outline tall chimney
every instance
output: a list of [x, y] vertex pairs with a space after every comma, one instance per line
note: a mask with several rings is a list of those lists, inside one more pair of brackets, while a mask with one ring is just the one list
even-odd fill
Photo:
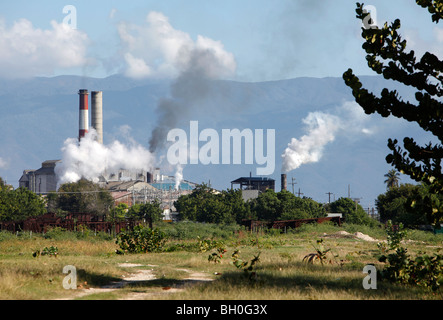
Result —
[[85, 136], [89, 129], [88, 106], [88, 90], [84, 89], [80, 89], [78, 93], [79, 95], [79, 140]]
[[285, 174], [281, 174], [281, 188], [282, 192], [283, 190], [287, 190], [287, 175]]
[[96, 130], [97, 134], [96, 141], [102, 144], [103, 144], [103, 122], [102, 99], [102, 91], [92, 91], [91, 94], [91, 127], [92, 127]]

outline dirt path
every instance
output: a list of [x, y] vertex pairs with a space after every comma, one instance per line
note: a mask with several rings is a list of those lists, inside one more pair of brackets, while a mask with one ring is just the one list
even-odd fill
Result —
[[[94, 294], [110, 292], [121, 289], [129, 285], [139, 282], [151, 281], [156, 279], [153, 268], [158, 267], [155, 265], [146, 265], [138, 264], [122, 263], [117, 266], [124, 268], [151, 267], [151, 269], [135, 269], [134, 272], [120, 280], [98, 288], [79, 288], [75, 296], [67, 299], [74, 299], [83, 297]], [[173, 287], [163, 287], [162, 291], [154, 292], [131, 292], [120, 298], [122, 300], [139, 300], [148, 299], [154, 295], [162, 295], [169, 294], [185, 290], [186, 286], [194, 284], [203, 281], [214, 281], [205, 273], [193, 272], [187, 269], [177, 269], [177, 271], [181, 271], [189, 273], [189, 276], [181, 280], [178, 284]]]

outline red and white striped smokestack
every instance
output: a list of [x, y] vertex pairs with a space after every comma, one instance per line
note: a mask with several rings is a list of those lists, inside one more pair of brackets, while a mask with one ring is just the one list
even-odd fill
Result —
[[85, 136], [89, 129], [88, 107], [88, 90], [84, 89], [80, 89], [78, 93], [79, 95], [79, 140]]

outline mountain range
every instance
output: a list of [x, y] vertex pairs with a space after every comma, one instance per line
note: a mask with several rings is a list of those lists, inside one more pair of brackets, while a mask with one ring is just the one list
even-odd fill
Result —
[[[308, 114], [320, 114], [332, 116], [340, 121], [340, 128], [331, 133], [333, 138], [324, 145], [316, 162], [305, 163], [287, 173], [288, 190], [324, 203], [342, 197], [359, 198], [364, 208], [372, 208], [377, 195], [386, 191], [385, 175], [392, 167], [386, 163], [385, 157], [388, 153], [387, 138], [396, 138], [400, 141], [407, 136], [412, 136], [423, 144], [434, 139], [415, 124], [391, 117], [383, 118], [377, 115], [366, 115], [354, 101], [350, 90], [340, 77], [324, 78], [299, 78], [265, 82], [208, 81], [204, 94], [198, 93], [198, 99], [193, 100], [193, 105], [178, 103], [175, 112], [178, 118], [176, 126], [189, 132], [189, 121], [198, 120], [200, 130], [211, 128], [221, 133], [223, 129], [275, 129], [275, 171], [269, 177], [276, 180], [276, 190], [280, 191], [280, 178], [282, 163], [282, 154], [293, 137], [299, 141], [312, 130], [307, 121]], [[116, 140], [129, 144], [135, 142], [148, 149], [152, 130], [157, 126], [159, 117], [164, 110], [159, 109], [160, 102], [166, 99], [174, 99], [174, 80], [133, 80], [118, 74], [105, 78], [94, 78], [75, 76], [42, 77], [29, 79], [0, 79], [0, 175], [16, 188], [24, 169], [38, 169], [43, 161], [61, 159], [64, 140], [78, 137], [78, 89], [103, 90], [103, 105], [104, 145]], [[219, 165], [188, 164], [183, 169], [184, 179], [198, 183], [205, 182], [217, 189], [231, 188], [231, 181], [243, 176], [255, 175], [257, 164]], [[378, 93], [385, 87], [396, 89], [405, 100], [414, 101], [414, 91], [377, 76], [362, 76], [361, 81], [368, 90]], [[194, 90], [203, 90], [190, 85], [186, 89], [192, 97]], [[400, 183], [412, 182], [402, 174]], [[174, 174], [166, 165], [164, 174]]]

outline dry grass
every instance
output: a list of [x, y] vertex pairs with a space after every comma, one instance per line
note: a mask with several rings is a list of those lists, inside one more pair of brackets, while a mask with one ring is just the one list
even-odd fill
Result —
[[[395, 300], [418, 299], [442, 299], [442, 293], [433, 294], [423, 289], [399, 286], [379, 281], [377, 290], [364, 290], [361, 282], [366, 275], [361, 272], [365, 264], [377, 262], [378, 251], [376, 243], [347, 238], [325, 238], [324, 246], [332, 249], [325, 264], [307, 264], [302, 262], [304, 256], [314, 251], [315, 240], [321, 236], [324, 230], [309, 229], [304, 233], [256, 237], [249, 235], [244, 235], [225, 242], [228, 250], [219, 264], [208, 262], [208, 256], [211, 252], [202, 253], [197, 251], [183, 250], [160, 253], [121, 255], [115, 254], [116, 245], [114, 241], [66, 240], [45, 239], [40, 237], [28, 238], [13, 238], [0, 240], [0, 299], [14, 299], [18, 300], [74, 298], [89, 299], [163, 299], [198, 300], [210, 299], [245, 300], [303, 300], [307, 299], [336, 300], [367, 300], [390, 299]], [[118, 290], [98, 290], [102, 287], [115, 281], [120, 281], [136, 270], [148, 268], [152, 270], [155, 280], [135, 282]], [[260, 251], [260, 260], [254, 270], [257, 276], [250, 281], [243, 271], [232, 266], [231, 255], [235, 249], [240, 249], [240, 259], [249, 261]], [[61, 271], [65, 265], [75, 265], [78, 273], [78, 284], [85, 288], [97, 288], [97, 290], [66, 290], [61, 285], [65, 276]], [[426, 251], [430, 253], [442, 247], [441, 241], [431, 243], [417, 241], [407, 244], [410, 252]], [[31, 253], [49, 246], [57, 246], [59, 253], [57, 257], [41, 256], [34, 258]], [[191, 278], [193, 274], [212, 281], [184, 280]], [[136, 268], [120, 266], [123, 262], [142, 265]], [[383, 266], [376, 263], [377, 269]]]

